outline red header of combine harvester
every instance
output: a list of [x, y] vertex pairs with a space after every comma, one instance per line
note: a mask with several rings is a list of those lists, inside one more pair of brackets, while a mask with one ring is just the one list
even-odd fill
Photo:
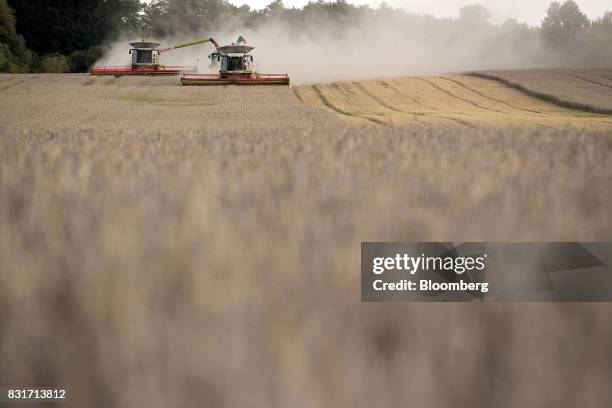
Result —
[[270, 74], [248, 73], [237, 73], [233, 74], [184, 74], [181, 78], [181, 85], [229, 85], [233, 84], [238, 85], [289, 85], [289, 76], [286, 74]]
[[176, 75], [187, 72], [196, 72], [197, 70], [195, 66], [140, 66], [136, 67], [124, 66], [111, 66], [107, 67], [95, 67], [91, 69], [90, 74], [93, 75], [113, 75], [117, 76], [122, 75]]

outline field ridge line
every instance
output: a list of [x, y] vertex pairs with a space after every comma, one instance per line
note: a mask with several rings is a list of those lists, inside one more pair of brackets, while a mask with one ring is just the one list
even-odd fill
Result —
[[436, 108], [431, 106], [426, 105], [420, 101], [408, 94], [404, 92], [400, 89], [384, 80], [379, 81], [383, 87], [387, 87], [392, 90], [403, 96], [407, 97], [417, 104], [425, 108], [430, 109], [434, 111], [438, 111], [440, 110]]
[[387, 125], [386, 123], [377, 119], [367, 117], [362, 115], [356, 114], [351, 113], [343, 110], [332, 104], [325, 96], [318, 85], [313, 85], [312, 87], [315, 92], [323, 104], [334, 111], [343, 115], [351, 117], [356, 117], [361, 118], [380, 125]]
[[338, 92], [345, 96], [346, 98], [350, 98], [353, 96], [349, 94], [349, 92], [342, 87], [341, 87], [339, 83], [330, 83], [332, 84], [328, 84], [328, 86], [334, 89]]
[[472, 92], [484, 98], [501, 103], [511, 108], [519, 110], [524, 111], [541, 114], [545, 112], [522, 108], [514, 105], [510, 103], [500, 99], [495, 98], [491, 96], [485, 94], [461, 82], [461, 81], [445, 77], [439, 77], [451, 82], [455, 83]]
[[467, 75], [495, 81], [499, 82], [514, 89], [518, 90], [526, 94], [563, 107], [575, 110], [579, 110], [592, 113], [612, 115], [612, 109], [601, 108], [578, 102], [568, 101], [558, 97], [531, 89], [518, 83], [488, 73], [478, 72], [468, 72]]
[[466, 98], [461, 97], [438, 85], [431, 81], [424, 78], [416, 78], [429, 84], [433, 87], [452, 97], [470, 104], [478, 108], [485, 110], [492, 111], [498, 113], [507, 114], [507, 112], [501, 111], [494, 109], [484, 107], [477, 103]]
[[22, 80], [21, 80], [11, 83], [8, 85], [1, 88], [0, 87], [0, 91], [3, 91], [10, 88], [38, 78], [37, 76], [31, 76], [33, 77], [28, 77]]
[[298, 88], [292, 88], [295, 95], [300, 102], [304, 103], [302, 98], [300, 94], [299, 95], [299, 91]]
[[472, 129], [479, 130], [478, 126], [475, 125], [466, 120], [451, 117], [443, 116], [435, 116], [435, 117], [455, 122]]
[[[426, 114], [419, 114], [412, 112], [408, 111], [404, 111], [396, 108], [387, 103], [384, 99], [373, 94], [369, 91], [361, 84], [357, 82], [352, 82], [356, 87], [369, 97], [374, 100], [382, 106], [388, 109], [398, 113], [402, 113], [412, 115], [415, 122], [419, 122], [418, 118], [419, 115], [423, 116], [427, 116]], [[383, 81], [378, 81], [381, 82]]]
[[579, 79], [580, 79], [586, 82], [600, 86], [601, 86], [612, 89], [612, 85], [605, 84], [588, 78], [586, 78], [580, 75], [571, 73], [563, 73], [561, 74]]
[[[412, 113], [415, 117], [415, 121], [418, 121], [418, 116], [441, 119], [451, 121], [462, 125], [472, 129], [478, 129], [478, 127], [469, 122], [469, 121], [451, 117], [435, 114], [419, 113], [399, 111], [405, 113]], [[438, 110], [432, 107], [427, 106], [421, 103], [417, 100], [409, 95], [405, 93], [383, 80], [379, 80], [383, 87], [387, 87], [393, 90], [403, 96], [405, 96], [412, 100], [419, 105], [433, 110], [438, 112]]]
[[[596, 74], [592, 74], [600, 78], [608, 81], [612, 81], [612, 76], [608, 76], [605, 74], [608, 74], [608, 71], [598, 71], [598, 73]], [[612, 70], [609, 72], [612, 73]]]
[[402, 111], [392, 106], [387, 103], [381, 98], [373, 94], [369, 91], [361, 84], [357, 82], [352, 82], [354, 86], [355, 86], [365, 94], [374, 100], [382, 106], [390, 110], [400, 113], [408, 113], [403, 111]]
[[[328, 87], [333, 89], [343, 95], [348, 101], [353, 102], [354, 98], [353, 90], [346, 89], [339, 83], [332, 83], [327, 85]], [[368, 107], [358, 102], [351, 105], [367, 111]], [[357, 113], [352, 113], [352, 115], [362, 117], [360, 116], [366, 117]]]

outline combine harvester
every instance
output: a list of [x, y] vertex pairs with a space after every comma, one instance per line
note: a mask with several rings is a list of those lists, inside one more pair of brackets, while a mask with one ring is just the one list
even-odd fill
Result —
[[93, 67], [90, 71], [90, 75], [111, 75], [115, 76], [132, 75], [152, 75], [156, 76], [165, 75], [176, 75], [185, 72], [197, 72], [196, 66], [166, 66], [160, 64], [160, 55], [178, 49], [205, 43], [210, 41], [216, 48], [218, 45], [213, 38], [204, 39], [193, 41], [167, 48], [159, 49], [157, 48], [160, 44], [152, 42], [134, 42], [129, 44], [133, 47], [129, 52], [132, 58], [132, 62], [131, 66], [123, 66]]
[[188, 74], [184, 73], [181, 78], [181, 84], [186, 86], [231, 85], [229, 84], [242, 85], [289, 85], [290, 82], [288, 74], [264, 74], [258, 73], [252, 69], [254, 56], [247, 54], [255, 48], [247, 45], [244, 39], [241, 35], [236, 42], [229, 45], [219, 47], [214, 41], [212, 41], [216, 48], [215, 52], [209, 55], [212, 66], [220, 62], [219, 74]]

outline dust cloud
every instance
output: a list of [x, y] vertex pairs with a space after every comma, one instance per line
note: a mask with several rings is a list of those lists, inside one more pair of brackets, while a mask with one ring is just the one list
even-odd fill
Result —
[[[501, 26], [469, 24], [460, 20], [434, 18], [421, 16], [408, 20], [390, 13], [387, 17], [359, 21], [347, 28], [340, 28], [331, 20], [323, 18], [310, 23], [307, 29], [297, 30], [286, 22], [276, 21], [257, 28], [247, 28], [242, 24], [233, 22], [226, 25], [237, 29], [204, 31], [173, 38], [154, 39], [162, 44], [160, 48], [169, 47], [182, 42], [199, 38], [213, 37], [222, 45], [234, 42], [240, 34], [255, 48], [252, 52], [255, 60], [255, 69], [263, 73], [289, 73], [293, 84], [323, 83], [332, 81], [351, 80], [412, 75], [423, 75], [482, 69], [525, 68], [555, 64], [543, 60], [540, 44], [527, 26], [516, 24], [506, 24]], [[200, 45], [171, 51], [163, 54], [161, 58], [162, 64], [198, 66], [198, 71], [203, 73], [216, 72], [216, 67], [210, 65], [209, 54], [214, 50], [210, 42]], [[123, 38], [111, 46], [106, 56], [96, 65], [129, 65], [129, 42], [139, 39]], [[419, 24], [406, 24], [412, 20]]]

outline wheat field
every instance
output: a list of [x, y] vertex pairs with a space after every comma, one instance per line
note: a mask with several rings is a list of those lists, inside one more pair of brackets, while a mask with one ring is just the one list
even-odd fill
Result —
[[[297, 87], [295, 91], [297, 96], [309, 106], [316, 106], [337, 114], [342, 120], [352, 124], [405, 125], [457, 124], [471, 128], [515, 126], [537, 129], [563, 129], [569, 127], [612, 131], [612, 110], [607, 114], [603, 114], [564, 107], [526, 94], [494, 80], [465, 75], [446, 75], [434, 77], [411, 77], [380, 80], [345, 82]], [[583, 81], [588, 89], [580, 93], [572, 92], [572, 86], [566, 86], [566, 93], [570, 93], [581, 101], [590, 96], [591, 103], [598, 104], [605, 108], [612, 99], [612, 87], [599, 86]], [[548, 86], [553, 88], [555, 83], [564, 83], [556, 78], [539, 81], [544, 74], [539, 72], [533, 81], [542, 86], [542, 82], [550, 81]], [[517, 77], [531, 77], [529, 72], [518, 71]], [[570, 83], [578, 82], [577, 78], [572, 78]]]
[[41, 74], [37, 75], [0, 75], [0, 123], [8, 128], [42, 131], [62, 131], [73, 132], [77, 130], [139, 133], [214, 132], [251, 132], [278, 127], [292, 127], [300, 123], [320, 123], [334, 120], [333, 115], [327, 115], [316, 109], [309, 109], [299, 102], [288, 87], [222, 87], [218, 88], [198, 87], [181, 87], [178, 77], [96, 77], [80, 74]]
[[[612, 230], [612, 136], [605, 115], [587, 116], [508, 91], [492, 101], [443, 78], [383, 80], [305, 88], [180, 88], [173, 78], [93, 78], [77, 75], [0, 76], [0, 385], [59, 385], [69, 389], [70, 400], [58, 406], [84, 407], [185, 406], [243, 407], [396, 406], [408, 401], [420, 407], [529, 406], [549, 407], [570, 406], [609, 407], [612, 403], [610, 352], [612, 345], [612, 305], [601, 304], [360, 304], [360, 241], [608, 241]], [[460, 81], [484, 94], [497, 82], [460, 77]], [[438, 90], [427, 81], [488, 109], [480, 109]], [[547, 112], [520, 114], [509, 94], [521, 101], [520, 109]], [[322, 103], [319, 93], [332, 105], [353, 115], [342, 114]], [[362, 88], [384, 102], [377, 108]], [[514, 112], [516, 123], [494, 110]], [[411, 96], [408, 101], [393, 87]]]

